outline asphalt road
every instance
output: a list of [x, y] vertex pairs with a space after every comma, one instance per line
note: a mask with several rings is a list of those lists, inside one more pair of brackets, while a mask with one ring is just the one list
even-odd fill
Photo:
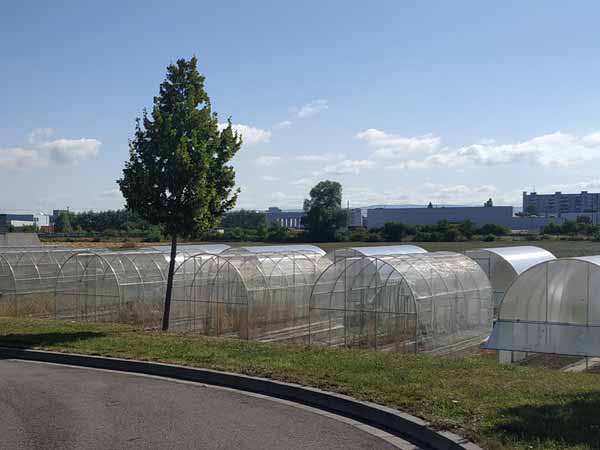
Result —
[[282, 403], [227, 390], [136, 375], [10, 360], [0, 360], [0, 449], [13, 450], [117, 450], [140, 449], [156, 450], [175, 449], [213, 450], [232, 449], [240, 450], [251, 449], [271, 450], [322, 449], [394, 449], [392, 445], [347, 423], [301, 408]]

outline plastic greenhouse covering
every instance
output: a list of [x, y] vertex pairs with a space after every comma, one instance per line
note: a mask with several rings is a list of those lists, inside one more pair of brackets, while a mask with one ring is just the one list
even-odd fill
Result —
[[[182, 245], [177, 245], [177, 253], [192, 255], [203, 253], [215, 254], [219, 254], [228, 249], [231, 248], [229, 245], [223, 244], [184, 244]], [[157, 251], [166, 253], [170, 254], [171, 249], [171, 245], [160, 245], [156, 246], [145, 247], [145, 249]]]
[[0, 315], [13, 316], [24, 316], [45, 317], [52, 316], [54, 311], [53, 293], [57, 277], [61, 266], [75, 251], [71, 249], [60, 249], [51, 247], [46, 249], [40, 248], [4, 251], [0, 251]]
[[364, 256], [383, 256], [418, 253], [427, 253], [427, 250], [421, 247], [414, 245], [404, 244], [406, 245], [378, 246], [372, 246], [356, 247], [337, 249], [327, 254], [328, 257], [334, 261], [336, 261], [341, 258]]
[[292, 245], [280, 245], [258, 246], [253, 246], [233, 247], [223, 252], [223, 254], [231, 254], [276, 253], [282, 253], [284, 254], [292, 252], [296, 252], [306, 254], [312, 254], [324, 256], [326, 252], [317, 246], [308, 244], [294, 244]]
[[492, 325], [491, 287], [485, 274], [478, 264], [464, 255], [448, 252], [379, 256], [358, 256], [341, 259], [328, 267], [316, 281], [310, 300], [309, 327], [311, 343], [335, 346], [354, 346], [403, 352], [421, 352], [426, 351], [447, 352], [477, 343], [490, 333]]
[[600, 356], [600, 256], [568, 258], [547, 261], [539, 264], [522, 273], [507, 290], [500, 308], [499, 315], [488, 343], [489, 348], [502, 350], [584, 356]]
[[162, 317], [168, 263], [168, 259], [163, 252], [141, 251], [98, 252], [86, 251], [72, 254], [63, 264], [56, 280], [56, 300], [55, 313], [57, 318], [75, 320], [140, 324], [147, 327], [158, 326]]
[[329, 262], [316, 253], [298, 251], [295, 245], [296, 249], [286, 253], [282, 251], [273, 253], [251, 252], [237, 254], [201, 255], [189, 258], [177, 269], [171, 309], [171, 327], [209, 335], [234, 337], [245, 339], [274, 341], [279, 340], [304, 341], [308, 335], [308, 302], [313, 283]]
[[514, 246], [506, 247], [486, 248], [466, 251], [465, 254], [477, 262], [489, 277], [493, 292], [494, 309], [496, 313], [507, 289], [514, 280], [522, 273], [531, 267], [542, 262], [556, 259], [554, 255], [548, 251], [539, 247], [533, 246]]

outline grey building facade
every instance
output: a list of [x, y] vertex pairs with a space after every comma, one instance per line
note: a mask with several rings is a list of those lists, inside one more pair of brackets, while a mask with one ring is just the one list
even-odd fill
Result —
[[288, 211], [284, 211], [279, 208], [275, 207], [270, 207], [265, 214], [266, 214], [266, 219], [268, 227], [269, 226], [274, 223], [276, 223], [283, 227], [291, 228], [296, 229], [303, 229], [303, 219], [306, 215], [305, 212]]
[[372, 208], [368, 210], [367, 218], [368, 228], [378, 228], [383, 226], [387, 222], [399, 222], [411, 225], [433, 225], [443, 220], [453, 223], [459, 223], [469, 219], [477, 226], [482, 226], [486, 224], [501, 224], [509, 227], [513, 219], [513, 207], [509, 206], [496, 206], [494, 207], [448, 207], [426, 208]]
[[34, 214], [13, 214], [7, 213], [5, 214], [0, 214], [0, 233], [7, 233], [10, 227], [12, 221], [34, 222]]
[[597, 216], [600, 204], [600, 193], [590, 193], [585, 190], [580, 193], [574, 194], [564, 194], [560, 191], [553, 194], [539, 194], [535, 192], [528, 193], [523, 191], [523, 212], [541, 216], [558, 216], [563, 214], [590, 213]]
[[559, 224], [563, 223], [566, 217], [514, 217], [512, 206], [497, 206], [493, 207], [449, 207], [427, 208], [372, 208], [368, 210], [367, 220], [368, 228], [380, 228], [387, 222], [399, 222], [411, 225], [433, 225], [443, 220], [453, 223], [460, 223], [466, 220], [470, 220], [478, 227], [488, 224], [495, 224], [504, 226], [514, 231], [525, 232], [538, 232], [546, 225], [551, 222]]

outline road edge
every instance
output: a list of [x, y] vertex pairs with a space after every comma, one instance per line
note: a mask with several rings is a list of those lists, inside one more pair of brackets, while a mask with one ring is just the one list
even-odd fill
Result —
[[14, 347], [0, 347], [0, 358], [8, 358], [70, 365], [150, 375], [195, 382], [235, 389], [287, 400], [324, 410], [362, 422], [435, 450], [484, 450], [475, 444], [460, 436], [450, 432], [434, 430], [428, 422], [406, 413], [370, 402], [358, 400], [352, 397], [305, 386], [235, 373], [164, 363], [39, 350]]

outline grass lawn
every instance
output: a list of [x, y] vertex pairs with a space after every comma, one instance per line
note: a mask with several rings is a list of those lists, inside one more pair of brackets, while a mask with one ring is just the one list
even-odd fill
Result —
[[0, 345], [7, 345], [168, 362], [237, 372], [304, 384], [343, 393], [400, 409], [428, 420], [437, 427], [452, 430], [470, 438], [487, 450], [506, 449], [600, 449], [600, 373], [565, 373], [537, 367], [500, 366], [493, 355], [480, 355], [461, 358], [403, 355], [356, 350], [332, 349], [228, 340], [195, 336], [147, 332], [124, 326], [0, 318]]

